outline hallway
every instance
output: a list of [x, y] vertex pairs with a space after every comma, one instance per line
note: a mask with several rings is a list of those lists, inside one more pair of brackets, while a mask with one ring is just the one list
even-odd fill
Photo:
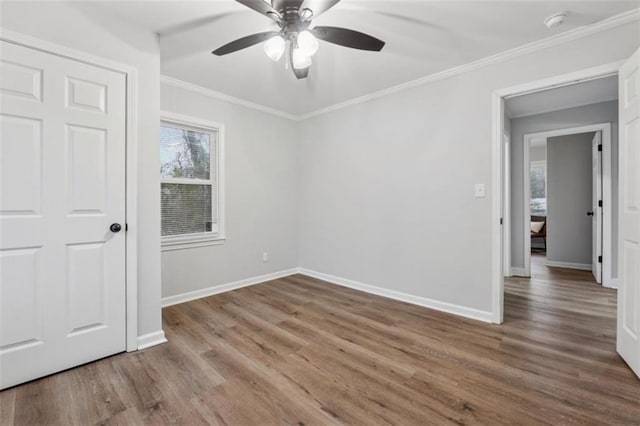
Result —
[[[590, 271], [585, 271], [544, 266], [545, 256], [539, 253], [532, 253], [531, 270], [532, 278], [513, 277], [505, 279], [505, 326], [509, 328], [523, 328], [532, 340], [540, 344], [544, 343], [548, 358], [544, 362], [549, 370], [570, 364], [582, 367], [573, 371], [574, 378], [591, 382], [611, 379], [613, 370], [618, 371], [629, 379], [629, 383], [640, 384], [630, 371], [626, 374], [627, 367], [615, 352], [616, 326], [616, 307], [617, 295], [616, 290], [603, 287], [596, 283]], [[603, 386], [592, 388], [597, 392], [603, 391]], [[640, 405], [640, 398], [636, 395], [636, 401]], [[558, 361], [555, 366], [552, 360]]]

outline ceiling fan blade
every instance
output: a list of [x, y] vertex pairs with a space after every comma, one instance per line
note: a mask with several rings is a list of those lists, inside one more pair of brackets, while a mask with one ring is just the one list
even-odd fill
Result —
[[253, 10], [278, 22], [282, 22], [282, 18], [278, 11], [275, 9], [268, 3], [263, 0], [237, 0], [235, 1]]
[[298, 69], [292, 68], [294, 73], [298, 80], [299, 79], [303, 79], [308, 77], [309, 67], [302, 69]]
[[338, 27], [318, 26], [309, 31], [319, 39], [335, 44], [356, 49], [374, 51], [379, 51], [384, 47], [385, 42], [369, 35], [353, 30]]
[[328, 10], [337, 4], [341, 0], [304, 0], [300, 6], [298, 11], [302, 12], [306, 9], [312, 10], [313, 14], [311, 18], [315, 18]]
[[259, 43], [267, 40], [279, 34], [279, 31], [270, 31], [255, 34], [244, 37], [231, 42], [211, 52], [213, 55], [221, 56], [241, 50]]

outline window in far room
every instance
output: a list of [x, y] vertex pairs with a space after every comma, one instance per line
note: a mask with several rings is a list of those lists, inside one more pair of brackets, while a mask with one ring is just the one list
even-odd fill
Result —
[[531, 196], [530, 201], [531, 215], [540, 216], [546, 216], [547, 212], [547, 204], [546, 161], [532, 161], [530, 165], [530, 176]]
[[160, 130], [161, 221], [161, 230], [163, 250], [168, 250], [216, 244], [224, 242], [223, 175], [223, 131], [221, 125], [193, 118], [166, 113], [162, 115]]

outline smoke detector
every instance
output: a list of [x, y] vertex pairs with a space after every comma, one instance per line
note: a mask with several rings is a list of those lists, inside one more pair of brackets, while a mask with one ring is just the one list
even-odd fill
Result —
[[568, 15], [568, 12], [560, 12], [552, 15], [548, 17], [544, 20], [544, 25], [548, 28], [554, 28], [559, 26], [564, 23]]

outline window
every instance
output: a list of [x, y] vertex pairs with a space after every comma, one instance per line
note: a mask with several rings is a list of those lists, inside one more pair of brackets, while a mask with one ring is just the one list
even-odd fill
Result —
[[531, 214], [538, 216], [546, 216], [547, 212], [547, 199], [546, 166], [546, 161], [535, 161], [530, 163], [530, 189], [531, 193], [530, 204]]
[[161, 230], [163, 250], [170, 250], [216, 244], [224, 242], [223, 175], [223, 130], [221, 125], [187, 117], [167, 113], [163, 113], [160, 129], [161, 221]]

